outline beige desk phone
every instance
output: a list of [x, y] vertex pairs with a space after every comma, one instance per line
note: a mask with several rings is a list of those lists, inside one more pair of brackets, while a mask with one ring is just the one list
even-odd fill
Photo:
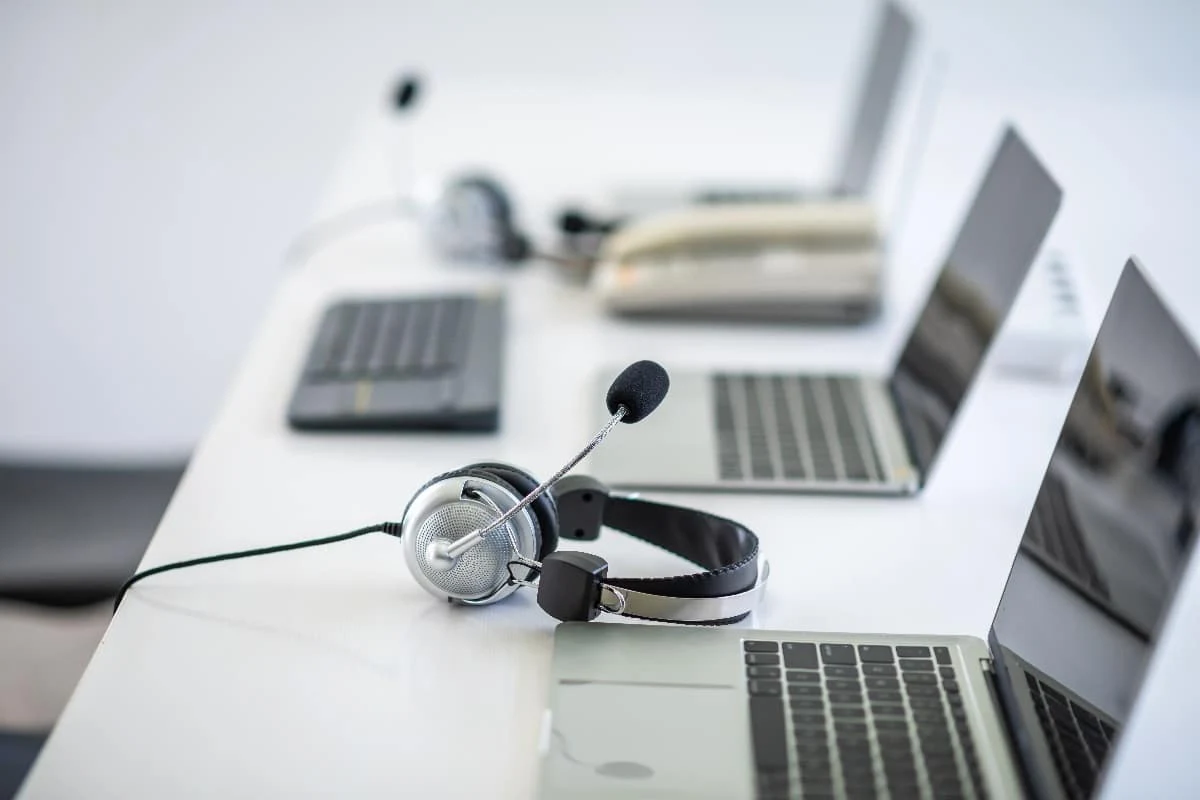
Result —
[[605, 242], [593, 276], [593, 286], [610, 312], [625, 315], [680, 317], [703, 319], [779, 320], [813, 322], [858, 322], [875, 315], [879, 305], [882, 245], [875, 213], [870, 205], [860, 200], [834, 199], [805, 202], [690, 206], [649, 216], [620, 229]]

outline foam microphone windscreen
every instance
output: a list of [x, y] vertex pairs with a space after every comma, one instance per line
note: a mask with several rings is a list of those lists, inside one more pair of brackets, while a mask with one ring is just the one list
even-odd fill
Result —
[[666, 396], [670, 383], [666, 370], [656, 362], [645, 360], [634, 363], [624, 369], [612, 383], [607, 393], [606, 402], [609, 412], [615, 414], [620, 406], [624, 406], [627, 410], [621, 421], [627, 423], [638, 422], [653, 412]]

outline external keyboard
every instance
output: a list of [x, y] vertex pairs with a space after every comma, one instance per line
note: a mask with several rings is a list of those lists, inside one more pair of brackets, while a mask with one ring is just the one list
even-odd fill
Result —
[[721, 374], [714, 376], [714, 390], [719, 476], [724, 480], [782, 481], [787, 480], [882, 482], [883, 470], [873, 442], [858, 378], [789, 375], [741, 375]]
[[503, 351], [503, 300], [498, 296], [455, 295], [432, 297], [344, 301], [327, 309], [314, 339], [289, 411], [289, 421], [297, 428], [333, 428], [494, 430], [498, 423], [500, 368]]
[[795, 643], [754, 639], [742, 641], [759, 798], [982, 798], [987, 797], [954, 666], [947, 647]]

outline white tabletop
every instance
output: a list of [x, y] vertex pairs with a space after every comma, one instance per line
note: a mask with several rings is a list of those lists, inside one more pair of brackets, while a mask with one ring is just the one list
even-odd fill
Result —
[[[928, 175], [929, 200], [907, 215], [913, 232], [894, 243], [887, 311], [881, 321], [857, 330], [794, 330], [633, 324], [604, 317], [584, 290], [562, 284], [545, 265], [508, 273], [439, 265], [405, 223], [363, 232], [285, 276], [219, 413], [199, 448], [146, 556], [144, 566], [204, 554], [326, 535], [398, 516], [415, 488], [441, 470], [483, 459], [510, 461], [545, 476], [585, 441], [601, 400], [592, 389], [598, 369], [645, 357], [680, 366], [887, 368], [997, 133], [966, 105], [956, 115], [958, 131], [987, 131], [956, 151], [946, 147]], [[530, 797], [537, 779], [537, 748], [554, 627], [527, 592], [482, 610], [450, 607], [425, 595], [406, 571], [399, 543], [381, 535], [329, 547], [166, 574], [141, 584], [128, 595], [21, 794], [24, 800], [66, 797]], [[773, 566], [769, 594], [747, 626], [804, 630], [985, 635], [1073, 386], [1016, 381], [988, 366], [970, 397], [925, 493], [914, 500], [675, 494], [655, 498], [700, 507], [743, 522], [758, 532]], [[505, 287], [510, 306], [501, 432], [495, 435], [447, 436], [300, 435], [287, 429], [283, 413], [320, 311], [335, 296], [494, 285]], [[322, 207], [326, 212], [380, 195], [394, 131], [372, 115], [348, 151]], [[1138, 736], [1170, 757], [1170, 725], [1200, 709], [1199, 693], [1169, 697], [1172, 677], [1159, 668], [1146, 695], [1156, 706], [1135, 719]], [[669, 557], [610, 532], [594, 545], [618, 573], [650, 575], [673, 566]], [[1187, 759], [1140, 760], [1122, 753], [1124, 786], [1180, 788], [1191, 776]], [[1200, 587], [1192, 576], [1172, 631], [1200, 621]], [[1113, 251], [1088, 296], [1100, 304], [1128, 251]], [[1165, 648], [1182, 658], [1186, 643]], [[613, 435], [638, 436], [636, 425]]]

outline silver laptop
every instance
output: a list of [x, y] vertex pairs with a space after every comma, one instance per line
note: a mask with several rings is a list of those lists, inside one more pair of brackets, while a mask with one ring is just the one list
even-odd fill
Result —
[[[1200, 359], [1191, 345], [1179, 360], [1173, 346], [1183, 336], [1131, 261], [1120, 282], [1093, 353], [1142, 397], [1158, 399], [1140, 434], [1109, 442], [1123, 414], [1115, 396], [1105, 412], [1089, 408], [1091, 424], [1064, 427], [1056, 456], [1065, 451], [1103, 452], [1106, 457], [1079, 469], [1078, 480], [1103, 493], [1122, 475], [1140, 474], [1136, 485], [1156, 485], [1162, 493], [1158, 507], [1129, 509], [1113, 503], [1080, 520], [1090, 540], [1150, 540], [1163, 557], [1148, 622], [1149, 639], [1133, 634], [1036, 558], [1019, 549], [986, 641], [964, 636], [849, 635], [631, 624], [567, 623], [557, 629], [542, 747], [540, 798], [869, 798], [1004, 797], [1085, 798], [1095, 795], [1136, 697], [1192, 546], [1200, 500], [1200, 415], [1196, 404]], [[1095, 402], [1086, 380], [1077, 390], [1071, 414]], [[1154, 299], [1137, 313], [1125, 301], [1134, 296]], [[1122, 580], [1117, 561], [1109, 580]], [[777, 562], [774, 581], [787, 580]]]
[[641, 187], [632, 187], [615, 193], [612, 204], [622, 214], [641, 214], [691, 201], [705, 203], [791, 202], [821, 196], [866, 197], [875, 173], [880, 153], [895, 108], [902, 77], [909, 62], [915, 35], [915, 24], [908, 12], [896, 2], [884, 2], [882, 6], [859, 86], [858, 102], [853, 106], [838, 162], [838, 167], [830, 186], [806, 189], [787, 185], [750, 187], [710, 185], [687, 191], [681, 197], [678, 189]]
[[671, 411], [646, 420], [637, 437], [625, 437], [593, 455], [589, 471], [613, 486], [670, 489], [907, 494], [918, 492], [1059, 208], [1063, 192], [1019, 135], [1010, 127], [1005, 131], [941, 271], [890, 375], [841, 375], [701, 373], [672, 370]]

